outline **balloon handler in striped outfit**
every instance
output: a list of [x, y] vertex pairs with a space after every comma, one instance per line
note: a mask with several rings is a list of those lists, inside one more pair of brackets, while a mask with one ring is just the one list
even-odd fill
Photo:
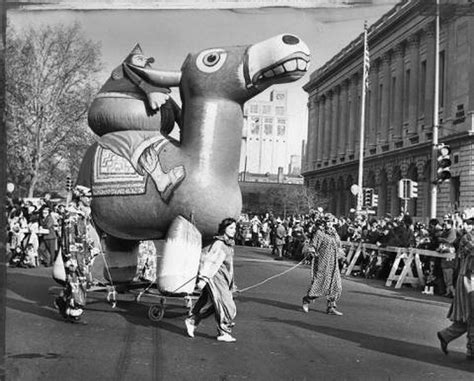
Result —
[[339, 259], [344, 258], [344, 254], [339, 236], [336, 230], [333, 226], [334, 218], [331, 214], [327, 214], [319, 220], [319, 226], [314, 233], [313, 236], [303, 249], [303, 255], [311, 258], [311, 284], [306, 294], [303, 298], [303, 302], [302, 307], [304, 312], [309, 312], [309, 306], [311, 302], [320, 297], [326, 297], [327, 301], [327, 314], [339, 316], [344, 315], [336, 309], [336, 303], [340, 298], [342, 291], [342, 285], [339, 267]]
[[201, 260], [198, 274], [197, 289], [202, 290], [201, 294], [192, 311], [190, 316], [185, 321], [187, 333], [190, 337], [194, 337], [194, 333], [201, 320], [214, 314], [217, 324], [217, 329], [218, 333], [217, 340], [224, 342], [235, 342], [236, 340], [231, 334], [232, 327], [234, 326], [234, 319], [236, 315], [236, 307], [232, 293], [234, 289], [234, 271], [233, 267], [234, 245], [234, 238], [236, 230], [236, 220], [232, 218], [226, 218], [219, 225], [218, 230], [218, 234], [211, 245], [205, 248], [201, 256]]

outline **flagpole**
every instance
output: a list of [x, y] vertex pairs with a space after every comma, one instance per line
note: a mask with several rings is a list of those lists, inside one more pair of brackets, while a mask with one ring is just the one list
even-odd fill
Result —
[[362, 89], [361, 101], [360, 122], [360, 142], [359, 159], [358, 182], [358, 186], [357, 211], [361, 212], [363, 203], [363, 162], [364, 152], [365, 130], [365, 105], [366, 93], [368, 74], [368, 68], [369, 62], [367, 40], [367, 20], [364, 24], [363, 47], [363, 66]]
[[433, 118], [432, 151], [432, 172], [431, 193], [430, 218], [437, 218], [437, 200], [438, 186], [434, 180], [436, 180], [437, 166], [437, 152], [439, 129], [439, 50], [440, 28], [439, 0], [434, 1], [436, 5], [435, 26], [435, 43], [434, 62], [435, 66], [434, 83]]

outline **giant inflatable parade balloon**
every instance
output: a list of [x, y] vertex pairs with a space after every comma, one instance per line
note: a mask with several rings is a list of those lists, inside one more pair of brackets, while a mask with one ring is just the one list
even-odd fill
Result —
[[[125, 269], [124, 277], [133, 274], [139, 242], [143, 240], [161, 240], [167, 238], [173, 222], [179, 219], [191, 220], [205, 241], [216, 234], [218, 223], [227, 217], [237, 218], [241, 211], [242, 201], [238, 178], [244, 103], [272, 85], [292, 82], [299, 79], [307, 72], [310, 56], [308, 46], [293, 34], [282, 34], [252, 45], [212, 48], [188, 54], [179, 71], [164, 71], [153, 68], [154, 59], [144, 55], [138, 44], [113, 72], [91, 104], [88, 117], [90, 127], [99, 137], [97, 142], [88, 149], [82, 163], [77, 183], [92, 189], [92, 218], [98, 229], [106, 235], [105, 250], [112, 261], [114, 256], [122, 258], [121, 267]], [[179, 87], [182, 109], [169, 97], [171, 87]], [[176, 123], [180, 129], [179, 140], [168, 135]]]

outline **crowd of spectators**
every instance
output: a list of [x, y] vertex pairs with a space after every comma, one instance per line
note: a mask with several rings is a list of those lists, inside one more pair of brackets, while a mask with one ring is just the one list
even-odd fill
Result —
[[63, 222], [71, 212], [77, 213], [81, 210], [80, 200], [73, 200], [67, 204], [56, 200], [51, 200], [51, 193], [46, 193], [43, 197], [32, 199], [14, 199], [7, 195], [7, 203], [6, 207], [7, 219], [7, 257], [6, 262], [8, 266], [22, 267], [31, 268], [41, 266], [48, 267], [52, 266], [58, 252], [62, 235]]
[[[363, 242], [375, 245], [379, 250], [366, 250], [356, 264], [356, 270], [352, 275], [369, 278], [386, 279], [389, 274], [396, 256], [395, 252], [382, 249], [388, 247], [410, 247], [436, 251], [446, 255], [442, 257], [421, 256], [421, 261], [427, 287], [423, 292], [427, 294], [440, 294], [449, 297], [453, 297], [457, 262], [455, 255], [457, 244], [463, 233], [463, 219], [460, 213], [445, 215], [442, 221], [435, 219], [431, 219], [428, 224], [413, 221], [412, 217], [403, 213], [397, 216], [387, 214], [384, 218], [355, 214], [336, 218], [334, 225], [342, 241], [356, 243]], [[279, 248], [282, 256], [298, 260], [303, 260], [302, 250], [305, 242], [310, 239], [326, 215], [322, 209], [318, 208], [305, 215], [293, 215], [282, 218], [269, 213], [261, 216], [255, 215], [251, 218], [244, 214], [238, 222], [237, 244], [249, 244], [255, 247], [271, 248], [276, 258], [280, 257]], [[341, 263], [341, 267], [348, 264]]]
[[[463, 233], [463, 217], [458, 213], [451, 215], [445, 215], [442, 221], [431, 219], [427, 225], [419, 222], [414, 223], [412, 216], [401, 214], [394, 217], [387, 215], [383, 218], [356, 214], [336, 218], [334, 225], [342, 241], [356, 243], [363, 242], [378, 246], [378, 250], [366, 250], [359, 259], [352, 275], [369, 278], [386, 279], [392, 267], [396, 253], [392, 251], [384, 251], [384, 247], [411, 247], [435, 251], [445, 255], [441, 257], [421, 256], [426, 286], [424, 293], [429, 294], [435, 293], [453, 297], [457, 266], [456, 252], [458, 243]], [[52, 201], [50, 193], [46, 193], [43, 197], [35, 200], [7, 198], [8, 235], [7, 244], [7, 265], [25, 267], [52, 266], [58, 252], [62, 235], [63, 222], [72, 209], [76, 212], [81, 209], [80, 200], [71, 201], [66, 209], [65, 203]], [[274, 215], [270, 212], [260, 216], [255, 215], [251, 218], [244, 214], [238, 221], [236, 243], [271, 249], [275, 259], [289, 258], [303, 261], [303, 247], [319, 227], [327, 213], [319, 208], [307, 214], [291, 215], [284, 218]], [[341, 263], [341, 267], [348, 264]]]

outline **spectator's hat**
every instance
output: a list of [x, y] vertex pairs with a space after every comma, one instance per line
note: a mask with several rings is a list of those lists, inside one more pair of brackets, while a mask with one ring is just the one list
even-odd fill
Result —
[[470, 217], [470, 218], [464, 220], [465, 223], [470, 225], [474, 225], [474, 217]]
[[443, 216], [443, 221], [446, 222], [452, 222], [453, 219], [451, 214], [447, 214]]
[[324, 221], [327, 222], [333, 222], [335, 221], [335, 217], [334, 215], [330, 213], [326, 213], [324, 216]]

